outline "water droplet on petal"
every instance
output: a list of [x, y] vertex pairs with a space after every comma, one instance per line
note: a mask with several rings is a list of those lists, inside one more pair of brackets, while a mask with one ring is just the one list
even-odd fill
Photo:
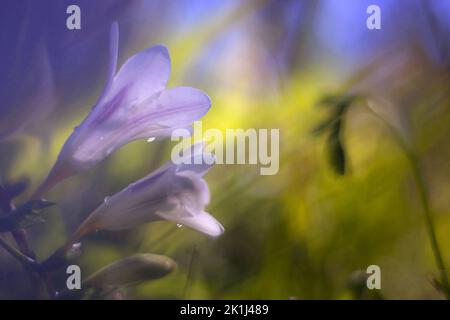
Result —
[[181, 224], [177, 224], [178, 229], [179, 228], [183, 227], [183, 225]]
[[106, 196], [104, 199], [104, 203], [107, 203], [110, 197], [111, 196]]
[[111, 154], [114, 149], [115, 148], [111, 147], [107, 149], [106, 153], [107, 155]]
[[147, 143], [148, 141], [149, 143], [154, 141], [156, 138], [154, 137], [150, 137], [147, 139]]

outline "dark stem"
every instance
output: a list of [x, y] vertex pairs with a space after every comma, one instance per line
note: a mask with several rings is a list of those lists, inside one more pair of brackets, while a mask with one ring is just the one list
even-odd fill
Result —
[[440, 274], [441, 279], [442, 289], [447, 299], [450, 299], [450, 289], [449, 280], [447, 275], [446, 268], [439, 244], [437, 238], [435, 230], [435, 226], [429, 202], [429, 198], [427, 192], [425, 184], [424, 179], [421, 173], [416, 156], [411, 151], [408, 155], [411, 165], [415, 181], [418, 188], [419, 195], [423, 206], [427, 230], [429, 236], [432, 249]]
[[194, 244], [191, 255], [189, 264], [187, 277], [186, 279], [186, 283], [183, 292], [183, 298], [186, 299], [187, 299], [190, 287], [192, 286], [194, 270], [194, 262], [196, 255], [196, 247]]
[[[28, 275], [31, 286], [35, 296], [39, 298], [43, 297], [46, 293], [42, 291], [43, 285], [46, 287], [47, 293], [50, 297], [53, 297], [53, 293], [51, 290], [52, 286], [48, 280], [47, 276], [43, 273], [37, 272], [36, 268], [37, 264], [35, 260], [36, 257], [33, 251], [30, 247], [28, 243], [28, 239], [26, 230], [22, 228], [14, 230], [11, 233], [19, 249], [19, 250], [14, 249], [16, 248], [11, 247], [7, 249], [4, 245], [6, 243], [2, 243], [2, 246], [12, 255], [21, 262], [25, 270]], [[9, 199], [7, 203], [3, 203], [4, 209], [9, 209], [6, 211], [12, 212], [15, 210], [15, 206], [13, 202]], [[24, 262], [29, 261], [26, 263]]]
[[426, 184], [419, 166], [419, 161], [416, 154], [411, 146], [410, 147], [404, 138], [390, 123], [371, 108], [367, 108], [376, 116], [384, 122], [390, 130], [407, 157], [407, 158], [410, 163], [415, 182], [419, 193], [420, 200], [422, 204], [425, 218], [426, 227], [434, 257], [440, 274], [442, 289], [447, 299], [450, 299], [450, 283], [447, 274], [445, 264], [437, 238], [436, 234], [434, 221], [430, 205], [429, 197], [427, 191]]

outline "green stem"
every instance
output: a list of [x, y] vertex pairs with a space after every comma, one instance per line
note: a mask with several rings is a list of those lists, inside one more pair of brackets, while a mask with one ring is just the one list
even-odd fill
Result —
[[421, 202], [423, 206], [426, 224], [427, 229], [436, 263], [439, 269], [441, 276], [441, 280], [442, 288], [447, 299], [450, 299], [450, 286], [448, 277], [446, 272], [446, 268], [439, 244], [437, 238], [434, 223], [424, 179], [421, 173], [417, 159], [414, 153], [410, 152], [408, 155], [409, 162], [410, 161], [414, 177], [418, 190]]
[[437, 238], [435, 228], [432, 212], [425, 182], [419, 166], [419, 161], [412, 147], [407, 144], [403, 136], [383, 117], [379, 113], [375, 112], [372, 108], [368, 107], [371, 112], [385, 123], [389, 128], [407, 157], [410, 163], [415, 182], [419, 193], [420, 200], [422, 204], [425, 217], [426, 227], [434, 257], [440, 273], [442, 289], [447, 299], [450, 299], [450, 284], [448, 276], [447, 276], [445, 264]]
[[186, 283], [183, 292], [183, 299], [187, 299], [189, 290], [192, 285], [194, 272], [194, 260], [196, 256], [196, 246], [195, 244], [192, 250], [191, 257], [189, 264], [187, 277], [186, 279]]

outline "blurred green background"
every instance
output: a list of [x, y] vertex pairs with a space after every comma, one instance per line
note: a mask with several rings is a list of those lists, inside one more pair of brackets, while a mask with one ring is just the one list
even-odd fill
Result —
[[[166, 222], [157, 222], [124, 232], [98, 232], [84, 240], [79, 263], [84, 277], [111, 262], [135, 253], [154, 253], [169, 256], [177, 262], [178, 269], [166, 277], [122, 290], [125, 297], [143, 299], [171, 298], [180, 299], [350, 299], [354, 298], [421, 299], [438, 299], [443, 297], [433, 284], [438, 274], [425, 228], [423, 210], [409, 162], [390, 127], [394, 129], [418, 155], [420, 169], [424, 177], [445, 262], [450, 266], [450, 143], [450, 111], [448, 31], [450, 8], [436, 1], [291, 1], [136, 1], [126, 11], [111, 15], [121, 25], [120, 64], [136, 52], [156, 43], [166, 43], [171, 54], [172, 70], [169, 86], [188, 85], [203, 89], [212, 98], [212, 108], [203, 119], [203, 128], [280, 128], [280, 170], [276, 176], [261, 176], [257, 165], [216, 165], [206, 176], [212, 195], [208, 210], [225, 226], [226, 232], [218, 239], [210, 239], [192, 230]], [[152, 171], [170, 159], [171, 141], [153, 142], [138, 141], [125, 146], [88, 172], [62, 182], [46, 196], [58, 205], [45, 211], [46, 223], [29, 229], [31, 244], [40, 259], [44, 259], [65, 242], [66, 238], [103, 199]], [[1, 142], [1, 178], [10, 182], [27, 176], [33, 186], [16, 202], [24, 201], [48, 172], [65, 140], [94, 104], [101, 89], [106, 70], [105, 51], [100, 51], [92, 58], [100, 64], [90, 86], [75, 97], [58, 93], [56, 106], [45, 118]], [[326, 95], [364, 94], [378, 103], [371, 110], [365, 101], [356, 101], [346, 113], [340, 138], [345, 149], [347, 170], [345, 175], [336, 174], [329, 163], [326, 135], [314, 135], [313, 130], [330, 115], [330, 109], [319, 104]], [[0, 297], [23, 296], [27, 287], [17, 264], [2, 250], [1, 261]], [[378, 293], [357, 290], [360, 272], [373, 264], [380, 265], [382, 274], [382, 290]], [[366, 7], [373, 2], [378, 2], [382, 10], [382, 30], [366, 29]], [[107, 43], [108, 17], [95, 36]], [[55, 79], [56, 92], [70, 92], [71, 85], [64, 91]], [[83, 74], [73, 78], [77, 85], [83, 82]], [[89, 33], [87, 26], [80, 37]]]

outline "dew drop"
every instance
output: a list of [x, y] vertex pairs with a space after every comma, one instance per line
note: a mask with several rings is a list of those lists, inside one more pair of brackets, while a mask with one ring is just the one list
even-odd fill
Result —
[[148, 141], [149, 143], [154, 141], [156, 138], [154, 137], [150, 137], [147, 139], [147, 143]]
[[110, 197], [108, 196], [107, 195], [104, 199], [104, 203], [107, 203]]
[[178, 229], [179, 228], [183, 227], [183, 225], [181, 224], [177, 224]]
[[115, 148], [111, 147], [107, 149], [106, 153], [107, 155], [111, 154], [114, 149]]

